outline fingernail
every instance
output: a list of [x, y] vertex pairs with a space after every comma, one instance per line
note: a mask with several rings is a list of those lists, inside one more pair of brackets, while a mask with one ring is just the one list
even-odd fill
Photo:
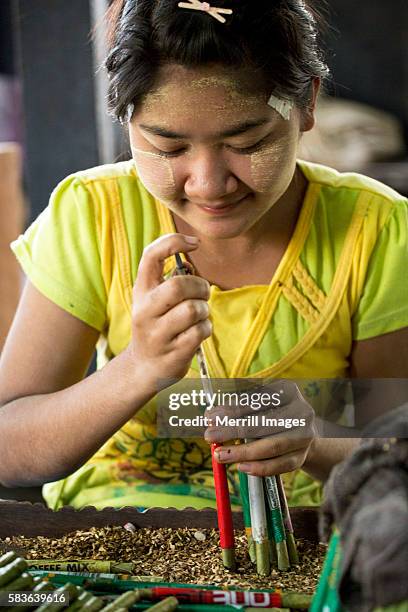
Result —
[[217, 461], [221, 462], [226, 461], [233, 461], [231, 450], [218, 450], [218, 449], [214, 451]]
[[210, 320], [209, 319], [205, 319], [204, 322], [205, 331], [209, 337], [212, 333], [213, 326]]
[[239, 463], [237, 467], [239, 471], [247, 473], [250, 473], [251, 471], [251, 465], [246, 463]]
[[210, 309], [208, 304], [206, 301], [202, 301], [200, 305], [201, 313], [203, 316], [208, 317], [210, 313]]
[[192, 244], [198, 244], [199, 240], [199, 238], [195, 236], [185, 235], [184, 234], [184, 238], [187, 243]]
[[222, 436], [215, 430], [207, 430], [204, 435], [205, 439], [210, 442], [213, 443], [218, 442], [222, 442]]

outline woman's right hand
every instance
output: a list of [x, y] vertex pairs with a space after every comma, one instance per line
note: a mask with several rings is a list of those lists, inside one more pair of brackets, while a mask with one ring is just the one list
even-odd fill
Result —
[[[162, 277], [164, 259], [177, 252], [189, 252], [197, 249], [198, 241], [190, 243], [181, 234], [161, 237], [144, 251], [134, 289], [132, 330], [133, 336], [128, 347], [99, 370], [84, 379], [100, 332], [51, 301], [28, 282], [2, 356], [0, 370], [0, 483], [11, 487], [35, 485], [66, 478], [82, 465], [156, 394], [161, 379], [181, 378], [187, 371], [194, 353], [201, 341], [210, 335], [211, 327], [208, 317], [209, 282], [194, 276], [177, 276], [165, 281]], [[55, 351], [55, 337], [58, 337], [58, 351]]]
[[177, 234], [171, 234], [158, 238], [145, 249], [141, 259], [133, 292], [132, 323], [132, 340], [128, 349], [131, 359], [139, 376], [143, 376], [143, 380], [156, 387], [159, 379], [181, 379], [186, 375], [193, 357], [201, 342], [211, 335], [212, 327], [209, 317], [209, 307], [207, 302], [210, 294], [210, 284], [204, 279], [194, 275], [174, 276], [167, 280], [163, 280], [163, 268], [165, 259], [178, 252], [188, 253], [198, 248], [199, 242], [198, 238]]

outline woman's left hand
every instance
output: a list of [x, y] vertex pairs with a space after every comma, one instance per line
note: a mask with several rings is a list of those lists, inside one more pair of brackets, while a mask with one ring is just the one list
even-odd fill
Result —
[[[206, 429], [205, 438], [207, 442], [221, 444], [233, 440], [251, 440], [240, 444], [228, 443], [215, 450], [215, 457], [221, 464], [237, 463], [240, 471], [257, 476], [270, 476], [295, 470], [303, 466], [316, 437], [314, 410], [301, 394], [296, 384], [289, 381], [279, 381], [262, 389], [270, 395], [279, 393], [281, 399], [279, 407], [258, 410], [248, 407], [217, 407], [207, 413], [212, 425]], [[220, 425], [221, 419], [227, 417], [227, 425]], [[252, 419], [253, 415], [258, 415], [258, 419]]]

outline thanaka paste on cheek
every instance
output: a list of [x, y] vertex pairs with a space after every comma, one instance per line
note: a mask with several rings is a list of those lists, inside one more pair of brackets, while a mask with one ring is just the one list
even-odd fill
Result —
[[287, 175], [291, 177], [293, 173], [294, 158], [293, 149], [293, 145], [290, 137], [285, 136], [267, 146], [265, 146], [251, 155], [251, 175], [255, 191], [262, 193], [267, 193], [275, 190], [275, 185], [284, 183], [284, 177]]
[[172, 202], [176, 197], [176, 184], [171, 164], [169, 160], [162, 156], [156, 153], [144, 151], [132, 146], [131, 148], [136, 168], [139, 176], [146, 189], [156, 198], [164, 202]]

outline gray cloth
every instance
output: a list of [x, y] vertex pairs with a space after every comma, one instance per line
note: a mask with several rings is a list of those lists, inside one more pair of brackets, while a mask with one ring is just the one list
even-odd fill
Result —
[[320, 526], [322, 538], [328, 539], [334, 524], [340, 531], [343, 558], [338, 588], [341, 601], [345, 608], [353, 612], [368, 612], [379, 606], [391, 605], [408, 599], [408, 403], [381, 417], [371, 424], [369, 434], [377, 439], [365, 439], [357, 451], [347, 460], [335, 467], [325, 488], [325, 499], [322, 509]]

